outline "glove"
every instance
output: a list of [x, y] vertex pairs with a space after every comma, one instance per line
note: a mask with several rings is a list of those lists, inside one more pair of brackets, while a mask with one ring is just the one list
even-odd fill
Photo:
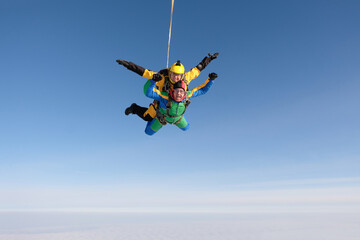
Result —
[[211, 73], [210, 72], [209, 77], [210, 80], [214, 80], [219, 76], [215, 73]]
[[161, 79], [162, 81], [162, 76], [159, 74], [157, 73], [153, 75], [152, 80], [156, 82], [160, 81]]
[[208, 54], [210, 58], [210, 60], [216, 59], [219, 54], [219, 53], [212, 54], [208, 53]]
[[127, 68], [129, 67], [129, 62], [127, 61], [118, 59], [118, 60], [115, 61], [119, 63], [118, 64], [122, 65]]

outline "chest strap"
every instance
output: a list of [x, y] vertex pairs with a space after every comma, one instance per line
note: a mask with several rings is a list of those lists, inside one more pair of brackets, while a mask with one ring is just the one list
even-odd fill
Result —
[[158, 107], [156, 116], [159, 121], [162, 125], [167, 125], [165, 124], [169, 122], [166, 121], [166, 117], [180, 117], [177, 121], [173, 123], [168, 123], [174, 125], [175, 125], [179, 123], [182, 119], [185, 112], [187, 108], [191, 102], [188, 96], [186, 92], [186, 96], [184, 102], [185, 109], [183, 113], [184, 114], [178, 115], [170, 115], [170, 110], [172, 106], [173, 102], [173, 101], [169, 96], [169, 99], [166, 105], [166, 114], [161, 113], [161, 112]]

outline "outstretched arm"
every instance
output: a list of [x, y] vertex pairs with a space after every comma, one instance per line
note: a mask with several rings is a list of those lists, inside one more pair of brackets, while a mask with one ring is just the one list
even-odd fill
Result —
[[208, 66], [208, 65], [212, 60], [216, 59], [219, 54], [220, 53], [211, 54], [209, 53], [196, 67], [192, 68], [189, 72], [185, 73], [185, 78], [187, 81], [187, 83], [188, 85], [191, 81], [192, 80], [199, 76], [200, 72]]
[[201, 71], [206, 68], [209, 63], [213, 60], [216, 59], [219, 54], [219, 53], [212, 54], [208, 53], [208, 57], [207, 55], [196, 67]]
[[157, 73], [150, 70], [144, 68], [132, 62], [129, 62], [125, 60], [121, 60], [119, 59], [115, 61], [119, 63], [118, 64], [122, 65], [127, 68], [127, 69], [132, 71], [136, 73], [145, 78], [150, 79], [151, 79], [154, 74], [156, 74]]
[[210, 75], [209, 73], [209, 77], [205, 82], [205, 83], [195, 88], [190, 91], [189, 95], [188, 95], [190, 100], [195, 97], [201, 96], [202, 95], [208, 92], [212, 85], [214, 80], [217, 78], [217, 74], [215, 73], [211, 73]]

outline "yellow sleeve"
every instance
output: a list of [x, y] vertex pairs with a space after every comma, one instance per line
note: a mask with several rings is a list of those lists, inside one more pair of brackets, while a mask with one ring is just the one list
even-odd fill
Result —
[[185, 73], [185, 79], [187, 84], [188, 84], [194, 79], [200, 75], [200, 70], [196, 67], [193, 68], [188, 72]]
[[157, 73], [150, 70], [145, 69], [144, 73], [143, 73], [142, 77], [149, 79], [152, 79], [153, 75]]
[[[152, 79], [153, 75], [158, 73], [156, 72], [154, 72], [150, 70], [145, 69], [144, 74], [141, 76], [148, 79]], [[163, 74], [159, 74], [162, 76], [162, 81], [161, 79], [158, 83], [157, 81], [156, 87], [157, 86], [161, 85], [161, 88], [164, 84], [164, 82], [165, 78]], [[161, 89], [160, 87], [159, 89]]]

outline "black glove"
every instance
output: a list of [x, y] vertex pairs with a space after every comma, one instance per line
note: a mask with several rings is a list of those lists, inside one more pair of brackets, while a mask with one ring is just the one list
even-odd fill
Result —
[[210, 58], [210, 60], [216, 59], [219, 54], [219, 53], [212, 54], [208, 53], [208, 54]]
[[159, 74], [157, 73], [153, 75], [152, 80], [156, 82], [160, 81], [161, 79], [162, 81], [162, 76]]
[[210, 80], [214, 80], [219, 76], [215, 73], [211, 73], [210, 72], [209, 77]]
[[201, 71], [214, 59], [216, 59], [219, 54], [219, 53], [212, 54], [208, 53], [208, 56], [207, 56], [195, 67], [199, 68], [197, 69]]
[[127, 68], [129, 67], [129, 62], [127, 61], [118, 59], [118, 60], [115, 61], [117, 62], [121, 65], [122, 65]]

